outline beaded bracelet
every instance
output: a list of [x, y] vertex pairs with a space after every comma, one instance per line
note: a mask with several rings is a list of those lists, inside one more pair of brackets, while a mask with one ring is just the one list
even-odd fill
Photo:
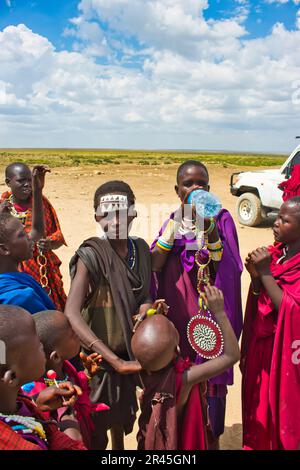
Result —
[[160, 237], [159, 238], [156, 244], [162, 250], [167, 252], [171, 251], [175, 240], [177, 230], [180, 228], [180, 223], [172, 219], [170, 219], [164, 231]]
[[221, 240], [220, 239], [218, 240], [217, 241], [212, 243], [208, 243], [207, 246], [210, 251], [219, 251], [223, 250], [223, 245]]
[[214, 218], [210, 218], [210, 225], [208, 229], [203, 232], [208, 235], [212, 233], [216, 225]]
[[100, 342], [102, 340], [99, 339], [97, 339], [93, 341], [88, 345], [88, 349], [92, 350], [91, 349], [92, 347], [96, 342]]
[[223, 254], [223, 249], [213, 252], [211, 252], [211, 257], [212, 261], [220, 262], [222, 258]]

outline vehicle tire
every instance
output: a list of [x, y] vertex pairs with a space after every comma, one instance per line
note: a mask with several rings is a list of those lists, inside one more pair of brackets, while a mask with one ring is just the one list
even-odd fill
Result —
[[262, 222], [263, 218], [262, 213], [262, 206], [261, 201], [258, 196], [252, 193], [244, 193], [238, 198], [237, 207], [238, 219], [241, 224], [252, 227], [258, 225]]

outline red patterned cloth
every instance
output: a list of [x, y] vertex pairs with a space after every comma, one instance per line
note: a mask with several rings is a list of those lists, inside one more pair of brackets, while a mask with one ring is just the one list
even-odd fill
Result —
[[[48, 450], [86, 450], [85, 446], [79, 441], [75, 441], [59, 430], [57, 426], [53, 421], [52, 423], [43, 424], [46, 433], [48, 444]], [[1, 421], [0, 422], [0, 450], [42, 450], [39, 446], [32, 443], [26, 440], [15, 432], [9, 425]], [[28, 409], [30, 409], [32, 416], [41, 421], [46, 421], [46, 417], [42, 413], [38, 411], [35, 405], [29, 399], [22, 397], [18, 397], [18, 401], [25, 403]]]
[[[64, 291], [62, 277], [60, 270], [61, 261], [53, 251], [49, 251], [43, 253], [47, 261], [47, 274], [49, 286], [51, 290], [50, 297], [59, 311], [64, 311], [66, 300], [66, 295]], [[58, 241], [66, 245], [64, 237], [61, 230], [57, 215], [53, 207], [46, 197], [43, 196], [43, 200], [45, 224], [46, 237], [51, 239], [53, 241]], [[32, 260], [31, 259], [20, 264], [20, 270], [25, 272], [32, 276], [36, 281], [40, 283], [40, 273], [37, 258], [39, 253], [37, 247], [35, 246]], [[32, 221], [32, 209], [29, 207], [25, 223], [25, 229], [27, 233], [31, 233]], [[5, 201], [11, 196], [11, 192], [4, 192], [1, 197], [1, 202]]]

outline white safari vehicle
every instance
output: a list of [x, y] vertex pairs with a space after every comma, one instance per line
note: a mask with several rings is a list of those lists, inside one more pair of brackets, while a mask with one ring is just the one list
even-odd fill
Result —
[[239, 222], [244, 225], [249, 226], [258, 226], [269, 213], [278, 212], [283, 201], [282, 196], [283, 192], [278, 187], [279, 184], [291, 176], [292, 169], [295, 164], [300, 164], [300, 144], [291, 154], [280, 169], [270, 169], [258, 171], [254, 171], [234, 173], [231, 175], [230, 188], [231, 194], [238, 197], [237, 204], [237, 211]]

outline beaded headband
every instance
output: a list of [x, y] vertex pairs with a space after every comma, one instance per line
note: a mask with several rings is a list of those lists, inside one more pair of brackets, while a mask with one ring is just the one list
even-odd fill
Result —
[[103, 196], [100, 199], [100, 203], [97, 209], [97, 215], [102, 215], [109, 212], [113, 212], [123, 210], [127, 210], [128, 208], [128, 199], [126, 195], [110, 194]]

